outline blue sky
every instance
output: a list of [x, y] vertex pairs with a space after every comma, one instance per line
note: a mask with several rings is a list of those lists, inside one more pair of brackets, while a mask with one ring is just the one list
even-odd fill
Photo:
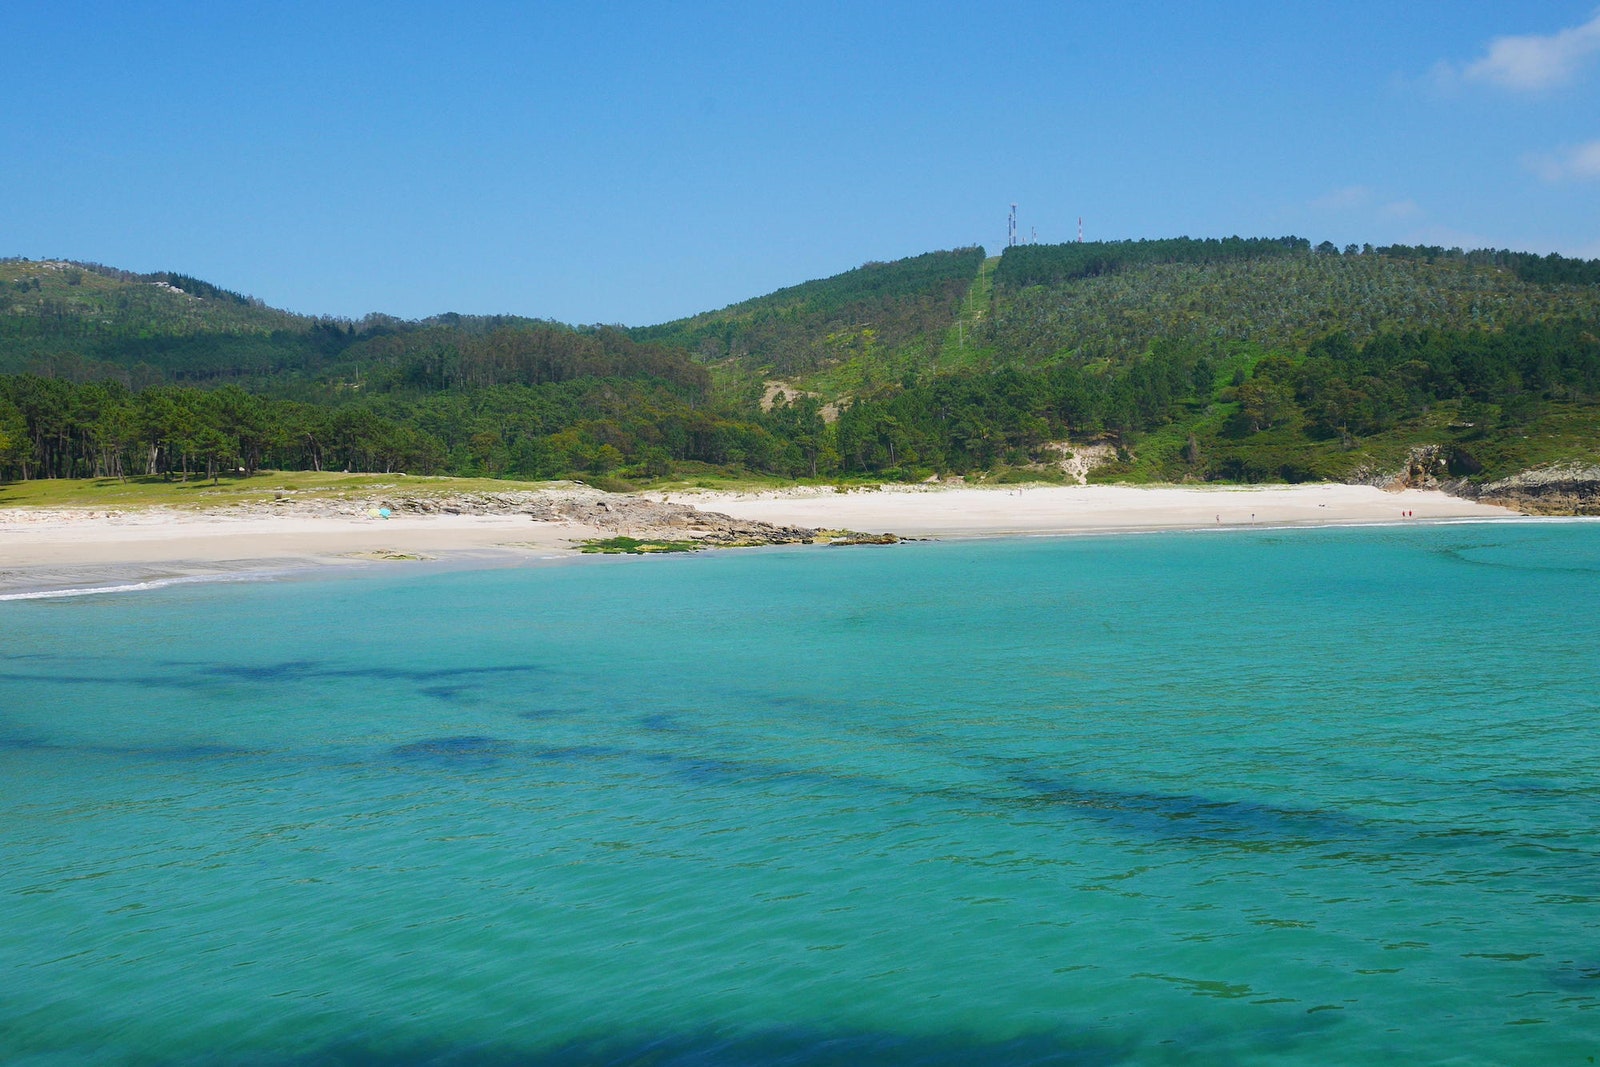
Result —
[[975, 243], [999, 251], [1012, 201], [1024, 236], [1071, 241], [1081, 214], [1088, 239], [1297, 234], [1318, 241], [1495, 246], [1600, 258], [1600, 7], [1584, 2], [1115, 3], [1095, 4], [792, 3], [664, 4], [169, 3], [6, 4], [0, 11], [0, 255], [90, 260], [134, 270], [180, 270], [299, 312], [337, 315], [508, 312], [582, 323], [664, 321], [875, 261]]

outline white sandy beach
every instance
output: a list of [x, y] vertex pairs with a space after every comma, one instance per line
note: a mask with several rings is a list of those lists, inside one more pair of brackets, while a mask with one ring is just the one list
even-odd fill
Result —
[[842, 493], [823, 491], [672, 497], [742, 519], [874, 532], [884, 531], [910, 537], [959, 537], [1066, 534], [1143, 530], [1296, 525], [1356, 524], [1461, 519], [1505, 519], [1517, 514], [1503, 507], [1476, 503], [1436, 491], [1387, 492], [1367, 485], [1319, 484], [1259, 487], [1093, 486], [998, 488], [934, 488], [887, 486], [877, 491]]
[[[0, 508], [0, 593], [55, 588], [86, 588], [251, 572], [278, 572], [332, 564], [350, 566], [398, 565], [384, 560], [403, 557], [510, 563], [563, 556], [575, 552], [575, 542], [616, 532], [569, 522], [541, 522], [522, 514], [371, 517], [306, 513], [272, 515], [157, 509], [116, 512]], [[813, 488], [744, 494], [704, 491], [666, 494], [673, 502], [767, 523], [927, 538], [1061, 535], [1168, 529], [1225, 528], [1513, 519], [1515, 512], [1431, 491], [1388, 492], [1367, 486], [1317, 485], [1249, 488], [1084, 486], [1074, 487], [968, 488], [901, 486], [845, 493]]]
[[544, 552], [568, 550], [574, 538], [603, 536], [597, 531], [568, 524], [536, 523], [521, 515], [443, 515], [384, 519], [308, 515], [236, 517], [222, 512], [187, 512], [159, 509], [118, 514], [10, 509], [0, 512], [0, 567], [167, 563], [183, 561], [206, 563], [267, 559], [317, 559], [357, 557], [363, 554], [427, 554], [513, 547]]
[[254, 573], [277, 574], [333, 565], [353, 566], [378, 565], [397, 557], [508, 562], [571, 555], [574, 541], [606, 535], [604, 531], [567, 523], [537, 523], [518, 515], [445, 515], [380, 519], [339, 516], [231, 516], [224, 512], [186, 512], [158, 509], [118, 513], [19, 509], [0, 509], [0, 597], [24, 591], [76, 588], [103, 588]]

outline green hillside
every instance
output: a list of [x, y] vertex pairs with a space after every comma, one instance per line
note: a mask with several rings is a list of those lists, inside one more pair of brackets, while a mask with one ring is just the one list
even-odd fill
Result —
[[793, 286], [716, 311], [630, 332], [636, 339], [661, 342], [691, 352], [696, 360], [714, 367], [727, 387], [750, 399], [760, 394], [759, 383], [767, 379], [779, 379], [834, 396], [897, 381], [933, 368], [985, 256], [981, 247], [931, 253], [887, 263], [871, 263], [829, 278]]
[[991, 371], [1002, 368], [1037, 383], [1027, 388], [1056, 394], [1054, 425], [1082, 438], [1106, 433], [1124, 458], [1099, 473], [1108, 478], [1262, 480], [1343, 479], [1403, 465], [1412, 447], [1438, 444], [1457, 458], [1455, 473], [1485, 478], [1556, 460], [1594, 460], [1600, 445], [1595, 335], [1600, 333], [1600, 262], [1490, 250], [1311, 246], [1300, 238], [1202, 240], [1173, 239], [1009, 248], [1000, 262], [986, 331], [979, 331]]
[[95, 264], [0, 259], [0, 372], [55, 371], [78, 377], [127, 377], [145, 384], [172, 379], [274, 375], [296, 371], [342, 343], [346, 329], [268, 307], [258, 301], [185, 275], [171, 273], [137, 274]]
[[297, 316], [183, 274], [139, 275], [91, 264], [0, 260], [0, 478], [159, 475], [244, 467], [553, 475], [614, 470], [630, 454], [651, 472], [668, 468], [669, 446], [680, 460], [699, 454], [683, 428], [709, 398], [710, 375], [679, 349], [637, 342], [616, 328], [582, 328], [513, 316], [442, 315], [415, 322], [375, 314], [357, 322]]
[[103, 341], [115, 338], [270, 333], [278, 330], [305, 331], [315, 320], [267, 307], [261, 302], [185, 275], [172, 273], [137, 274], [95, 264], [7, 259], [0, 261], [0, 328], [9, 348], [16, 337], [75, 337]]
[[990, 260], [976, 247], [872, 264], [676, 322], [634, 329], [581, 327], [513, 316], [368, 317], [357, 322], [299, 317], [183, 274], [136, 275], [87, 264], [0, 261], [0, 477], [169, 476], [243, 468], [389, 470], [499, 477], [577, 476], [631, 481], [722, 476], [909, 479], [949, 473], [1002, 479], [1061, 478], [1062, 453], [1080, 451], [1108, 459], [1090, 477], [1142, 481], [1257, 481], [1364, 478], [1401, 468], [1426, 447], [1432, 473], [1481, 481], [1552, 463], [1600, 463], [1600, 262], [1492, 250], [1318, 245], [1292, 238], [1109, 242], [1012, 248]]
[[1453, 254], [1439, 249], [1388, 248], [1342, 254], [1327, 246], [1320, 252], [1293, 238], [1264, 242], [1155, 241], [1009, 248], [997, 271], [995, 305], [987, 340], [997, 354], [1032, 365], [1058, 358], [1125, 359], [1145, 352], [1158, 341], [1206, 342], [1221, 350], [1244, 342], [1265, 349], [1297, 349], [1335, 331], [1360, 344], [1379, 334], [1427, 329], [1501, 329], [1519, 324], [1593, 317], [1600, 309], [1600, 271], [1579, 272], [1581, 261], [1565, 260], [1584, 284], [1527, 279], [1559, 273], [1549, 260], [1506, 253]]

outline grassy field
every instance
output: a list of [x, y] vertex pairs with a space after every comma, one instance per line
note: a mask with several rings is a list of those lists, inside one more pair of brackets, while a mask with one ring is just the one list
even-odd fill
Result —
[[[286, 495], [294, 499], [364, 499], [389, 495], [420, 497], [544, 490], [585, 486], [607, 492], [682, 492], [698, 489], [734, 492], [757, 492], [804, 485], [833, 486], [835, 482], [825, 479], [793, 481], [774, 476], [738, 475], [708, 469], [645, 482], [632, 482], [610, 477], [594, 477], [581, 481], [530, 482], [500, 479], [315, 472], [263, 471], [249, 477], [223, 475], [215, 486], [209, 480], [192, 479], [186, 483], [157, 477], [85, 479], [49, 479], [0, 483], [0, 507], [115, 509], [166, 507], [200, 509], [269, 501]], [[869, 484], [850, 482], [840, 489]]]
[[490, 479], [316, 472], [286, 472], [264, 471], [251, 476], [222, 476], [216, 485], [202, 478], [183, 483], [158, 477], [35, 480], [0, 484], [0, 507], [125, 508], [152, 507], [204, 508], [271, 500], [286, 494], [298, 499], [364, 498], [389, 493], [402, 493], [410, 497], [540, 489], [567, 483], [523, 482]]

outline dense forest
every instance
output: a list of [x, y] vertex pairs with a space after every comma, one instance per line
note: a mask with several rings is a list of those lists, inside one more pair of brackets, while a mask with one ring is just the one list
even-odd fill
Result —
[[1120, 272], [1143, 265], [1188, 263], [1209, 264], [1296, 257], [1310, 250], [1309, 241], [1295, 237], [1272, 239], [1193, 239], [1185, 237], [1173, 239], [1016, 246], [1008, 249], [1000, 264], [996, 283], [1015, 289], [1038, 285], [1051, 285]]
[[1236, 481], [1341, 479], [1400, 462], [1415, 444], [1444, 445], [1457, 474], [1482, 479], [1557, 460], [1595, 460], [1600, 446], [1600, 262], [1491, 250], [1317, 245], [1291, 238], [1107, 242], [1009, 248], [996, 262], [975, 247], [874, 264], [680, 321], [647, 328], [579, 327], [513, 316], [335, 319], [297, 316], [184, 274], [137, 275], [93, 264], [0, 260], [0, 479], [75, 477], [193, 477], [262, 469], [398, 471], [532, 478], [604, 476], [632, 481], [723, 473], [812, 478], [917, 479], [939, 474], [1058, 479], [1061, 454], [1094, 443], [1116, 454], [1097, 478]]

